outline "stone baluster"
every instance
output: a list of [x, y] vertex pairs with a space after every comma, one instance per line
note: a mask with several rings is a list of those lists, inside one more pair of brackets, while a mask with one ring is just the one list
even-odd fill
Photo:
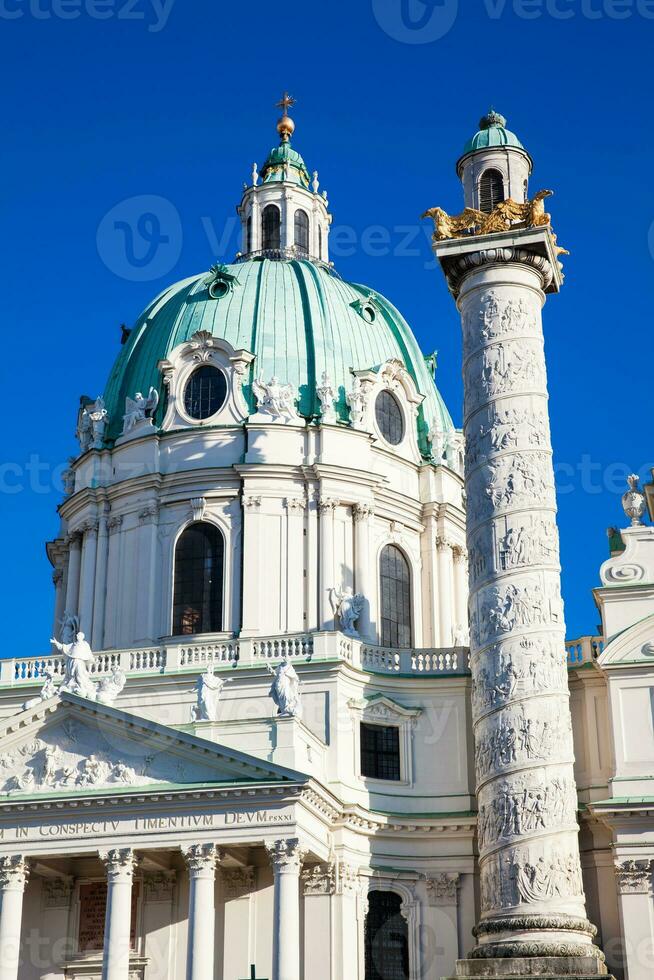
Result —
[[0, 980], [17, 980], [20, 961], [20, 940], [24, 893], [28, 875], [28, 868], [26, 860], [22, 855], [0, 857]]
[[99, 856], [105, 866], [107, 877], [107, 897], [102, 975], [102, 980], [129, 980], [132, 894], [133, 875], [136, 861], [134, 852], [130, 847], [100, 852]]
[[212, 843], [194, 845], [183, 851], [189, 874], [189, 901], [187, 955], [186, 980], [213, 980], [214, 974], [215, 893], [216, 864], [222, 858], [222, 852]]
[[298, 838], [278, 840], [266, 844], [273, 868], [274, 880], [273, 919], [273, 959], [272, 980], [300, 980], [300, 894], [299, 890], [302, 855]]

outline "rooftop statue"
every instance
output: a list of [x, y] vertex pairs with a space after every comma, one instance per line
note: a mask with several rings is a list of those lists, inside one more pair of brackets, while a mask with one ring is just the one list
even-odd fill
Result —
[[[545, 211], [544, 200], [554, 193], [550, 190], [540, 190], [530, 201], [519, 203], [509, 198], [501, 202], [488, 214], [473, 208], [467, 208], [459, 215], [451, 216], [439, 207], [432, 208], [423, 213], [422, 218], [431, 217], [435, 224], [434, 242], [473, 235], [482, 235], [509, 230], [513, 228], [528, 228], [551, 225], [551, 215]], [[556, 245], [560, 255], [565, 251]]]
[[126, 397], [126, 408], [124, 416], [123, 435], [127, 434], [147, 418], [151, 418], [158, 406], [159, 402], [159, 396], [157, 390], [151, 385], [147, 398], [141, 392], [137, 392], [134, 399]]
[[274, 669], [267, 664], [268, 669], [273, 675], [273, 681], [269, 693], [278, 709], [277, 716], [302, 718], [302, 709], [299, 690], [300, 684], [299, 678], [293, 666], [288, 660], [285, 660]]
[[73, 643], [63, 643], [51, 637], [51, 642], [57, 649], [63, 653], [65, 660], [65, 668], [63, 682], [59, 690], [60, 694], [66, 692], [84, 697], [90, 700], [96, 700], [96, 687], [88, 674], [88, 666], [94, 662], [94, 656], [90, 646], [86, 640], [84, 632], [78, 632]]
[[269, 382], [265, 383], [261, 377], [253, 382], [252, 388], [257, 401], [258, 412], [269, 415], [273, 418], [281, 419], [287, 421], [294, 421], [298, 419], [296, 409], [297, 395], [291, 384], [282, 384], [277, 377], [273, 376]]
[[214, 665], [210, 664], [203, 675], [199, 677], [196, 684], [197, 698], [197, 703], [191, 707], [191, 718], [192, 722], [205, 721], [214, 722], [218, 720], [218, 706], [220, 697], [225, 684], [231, 682], [231, 678], [224, 679], [216, 675]]
[[355, 625], [363, 610], [365, 599], [362, 594], [355, 594], [352, 588], [348, 586], [341, 590], [331, 589], [330, 596], [332, 607], [339, 620], [341, 630], [347, 637], [360, 638]]

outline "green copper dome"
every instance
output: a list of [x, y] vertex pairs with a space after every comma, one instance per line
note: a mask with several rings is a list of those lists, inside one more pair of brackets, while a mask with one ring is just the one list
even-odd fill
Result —
[[[250, 384], [255, 376], [268, 380], [273, 376], [293, 385], [300, 394], [299, 413], [309, 419], [319, 415], [320, 406], [315, 389], [325, 371], [338, 391], [337, 416], [345, 422], [349, 417], [345, 396], [352, 383], [351, 371], [377, 367], [393, 357], [402, 361], [425, 400], [419, 410], [417, 422], [420, 451], [429, 458], [428, 432], [433, 425], [449, 431], [454, 426], [435, 384], [432, 374], [408, 324], [388, 300], [363, 286], [347, 283], [326, 268], [305, 260], [277, 261], [258, 259], [220, 268], [230, 287], [219, 299], [210, 298], [207, 273], [176, 283], [159, 295], [138, 319], [113, 368], [105, 392], [105, 402], [110, 418], [109, 441], [116, 439], [121, 432], [126, 398], [155, 386], [164, 395], [158, 362], [201, 329], [227, 341], [236, 349], [247, 349], [256, 355], [243, 391], [253, 413], [256, 408]], [[160, 425], [164, 409], [162, 396], [156, 420]]]
[[305, 188], [309, 187], [309, 174], [303, 159], [301, 155], [291, 147], [289, 140], [272, 149], [261, 169], [261, 176], [264, 183], [276, 181], [289, 181]]
[[479, 130], [465, 145], [463, 155], [480, 150], [495, 147], [511, 146], [524, 150], [523, 145], [515, 134], [506, 128], [506, 119], [500, 114], [492, 110], [480, 120]]

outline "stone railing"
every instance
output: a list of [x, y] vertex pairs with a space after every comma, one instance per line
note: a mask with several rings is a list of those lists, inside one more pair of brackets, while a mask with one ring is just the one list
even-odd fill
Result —
[[599, 636], [585, 636], [571, 641], [566, 641], [566, 647], [568, 663], [568, 667], [572, 668], [580, 666], [584, 664], [592, 663], [597, 659], [604, 649], [604, 638]]
[[[272, 637], [236, 638], [213, 635], [200, 642], [171, 640], [159, 646], [96, 653], [90, 672], [96, 676], [106, 676], [117, 668], [127, 674], [171, 675], [181, 671], [202, 671], [211, 664], [219, 668], [254, 667], [267, 663], [273, 664], [285, 659], [298, 662], [343, 661], [360, 670], [381, 675], [436, 676], [461, 675], [469, 673], [469, 656], [467, 648], [433, 649], [395, 649], [368, 644], [338, 632], [319, 632], [315, 633]], [[0, 661], [0, 686], [42, 683], [47, 671], [51, 671], [56, 679], [64, 674], [64, 658], [56, 654], [39, 657], [17, 657]]]

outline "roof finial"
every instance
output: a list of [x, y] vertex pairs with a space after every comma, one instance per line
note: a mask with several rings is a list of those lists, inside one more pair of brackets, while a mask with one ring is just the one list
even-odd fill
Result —
[[295, 124], [288, 114], [288, 109], [296, 104], [296, 100], [289, 95], [288, 92], [284, 92], [281, 100], [275, 106], [281, 108], [283, 112], [282, 116], [278, 122], [277, 129], [280, 135], [282, 143], [288, 142], [295, 129]]
[[489, 111], [480, 121], [480, 129], [485, 130], [495, 126], [506, 127], [507, 121], [501, 114], [495, 111], [492, 106]]

